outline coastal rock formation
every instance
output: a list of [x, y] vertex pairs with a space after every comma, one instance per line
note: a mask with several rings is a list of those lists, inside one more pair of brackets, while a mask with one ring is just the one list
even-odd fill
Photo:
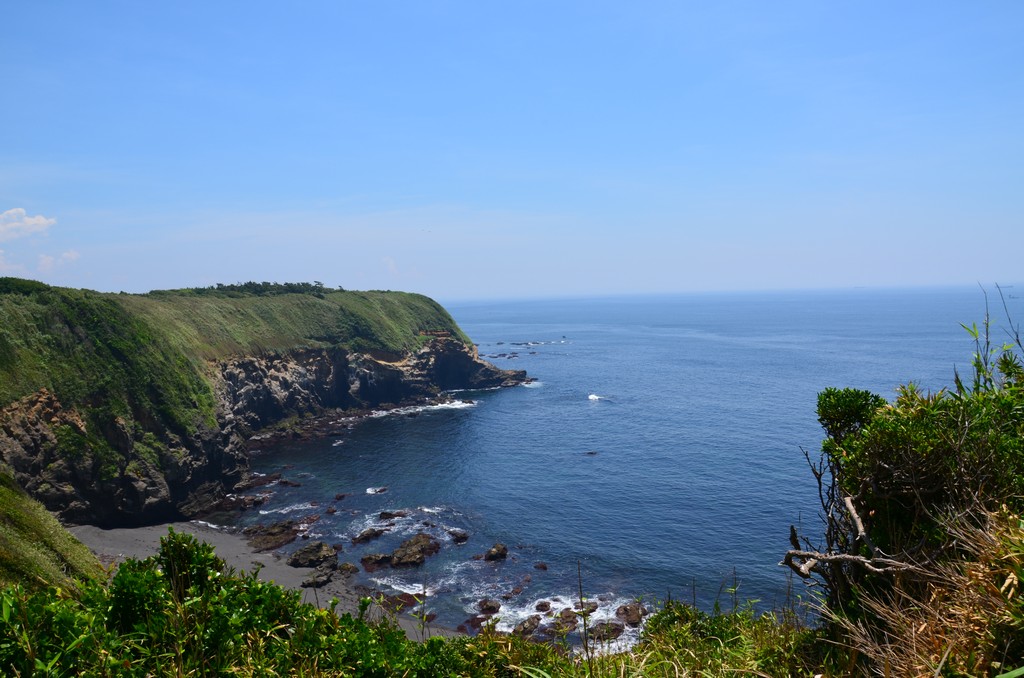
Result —
[[514, 628], [512, 634], [525, 638], [531, 636], [539, 627], [542, 619], [540, 615], [531, 615], [531, 616], [517, 624]]
[[339, 568], [338, 562], [336, 557], [318, 564], [310, 575], [299, 585], [304, 588], [321, 588], [332, 581]]
[[307, 544], [301, 547], [292, 554], [287, 561], [290, 566], [297, 567], [317, 567], [324, 563], [333, 561], [335, 570], [337, 566], [337, 555], [334, 548], [322, 541], [318, 541]]
[[420, 533], [405, 541], [391, 554], [390, 563], [393, 567], [409, 567], [422, 565], [425, 561], [426, 557], [437, 553], [440, 549], [440, 543], [426, 533]]
[[269, 526], [257, 525], [246, 527], [243, 531], [250, 546], [258, 552], [271, 551], [279, 548], [296, 540], [300, 529], [300, 524], [293, 520], [286, 520]]
[[102, 525], [134, 525], [196, 514], [213, 506], [210, 496], [224, 497], [225, 489], [241, 481], [245, 468], [229, 440], [216, 431], [201, 431], [189, 436], [166, 431], [161, 445], [153, 444], [154, 435], [140, 432], [121, 416], [108, 418], [101, 427], [90, 425], [81, 409], [65, 407], [54, 394], [44, 388], [0, 410], [0, 460], [8, 466], [21, 486], [63, 520]]
[[387, 530], [380, 528], [375, 528], [371, 527], [363, 530], [351, 540], [353, 544], [357, 544], [366, 543], [381, 536], [387, 532]]
[[508, 550], [507, 546], [501, 543], [497, 543], [483, 555], [483, 560], [488, 561], [497, 561], [506, 559], [508, 555]]
[[623, 623], [618, 621], [603, 621], [595, 624], [591, 631], [592, 640], [599, 643], [606, 642], [619, 638], [623, 633], [625, 628]]
[[639, 626], [644, 616], [648, 614], [648, 610], [639, 602], [632, 602], [619, 606], [616, 610], [616, 617], [621, 620], [627, 625], [634, 628]]
[[377, 553], [371, 553], [363, 556], [360, 561], [367, 573], [368, 572], [372, 572], [376, 570], [387, 566], [391, 561], [391, 554]]

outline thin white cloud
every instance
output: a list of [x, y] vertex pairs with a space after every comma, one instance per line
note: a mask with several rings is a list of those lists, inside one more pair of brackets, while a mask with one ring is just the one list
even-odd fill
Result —
[[56, 268], [76, 261], [81, 257], [77, 251], [69, 250], [56, 257], [50, 255], [44, 254], [39, 255], [38, 264], [39, 271], [43, 273], [50, 273]]
[[24, 208], [13, 208], [0, 214], [0, 242], [15, 239], [33, 234], [46, 232], [48, 228], [56, 223], [56, 219], [45, 217], [41, 215], [29, 216]]

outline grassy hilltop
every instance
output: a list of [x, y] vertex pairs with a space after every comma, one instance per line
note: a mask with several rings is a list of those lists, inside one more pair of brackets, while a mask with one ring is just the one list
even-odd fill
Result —
[[113, 294], [48, 286], [27, 280], [0, 277], [0, 406], [47, 387], [63, 402], [73, 404], [94, 401], [102, 394], [111, 396], [114, 411], [138, 406], [162, 412], [185, 427], [194, 426], [206, 416], [212, 404], [203, 380], [208, 362], [240, 355], [259, 355], [305, 348], [341, 347], [355, 351], [379, 351], [398, 355], [416, 349], [429, 339], [420, 332], [445, 331], [467, 343], [468, 339], [441, 305], [422, 295], [399, 292], [331, 291], [317, 285], [267, 283], [152, 292], [143, 295]]

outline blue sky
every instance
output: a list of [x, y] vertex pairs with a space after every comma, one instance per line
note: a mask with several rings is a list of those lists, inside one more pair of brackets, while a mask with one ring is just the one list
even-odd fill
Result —
[[253, 280], [316, 280], [353, 289], [405, 289], [447, 300], [686, 291], [944, 285], [1021, 281], [1024, 222], [1024, 3], [1018, 2], [442, 2], [24, 2], [4, 3], [0, 80], [0, 272], [68, 286], [131, 291]]

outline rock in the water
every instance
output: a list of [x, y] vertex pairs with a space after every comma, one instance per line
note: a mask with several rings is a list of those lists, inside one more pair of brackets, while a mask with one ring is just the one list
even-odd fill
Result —
[[390, 520], [398, 518], [403, 518], [409, 515], [408, 511], [400, 510], [396, 511], [384, 511], [380, 512], [379, 517], [382, 520]]
[[501, 604], [499, 601], [492, 599], [483, 599], [477, 603], [477, 607], [482, 614], [492, 615], [498, 612], [501, 608]]
[[423, 564], [427, 556], [437, 553], [440, 549], [440, 544], [428, 534], [420, 533], [402, 543], [391, 555], [391, 567], [400, 567], [417, 566]]
[[333, 547], [321, 541], [316, 541], [308, 544], [295, 551], [288, 559], [288, 564], [294, 567], [317, 567], [323, 563], [331, 561], [337, 562], [337, 553]]
[[543, 600], [538, 602], [535, 606], [535, 610], [541, 612], [546, 612], [550, 611], [552, 607], [550, 601]]
[[356, 544], [368, 542], [386, 533], [387, 530], [379, 528], [366, 528], [356, 536], [352, 538], [352, 543]]
[[541, 621], [541, 615], [532, 615], [516, 625], [513, 630], [513, 634], [522, 637], [527, 637], [533, 634], [539, 626]]
[[576, 629], [578, 622], [576, 613], [571, 608], [565, 608], [556, 615], [554, 622], [551, 626], [545, 628], [545, 632], [551, 634], [566, 634], [571, 632]]
[[359, 572], [359, 568], [351, 563], [346, 562], [339, 565], [338, 571], [340, 575], [347, 577], [351, 576]]
[[507, 546], [501, 543], [497, 543], [485, 553], [483, 559], [486, 561], [497, 561], [506, 559], [508, 555], [508, 550]]
[[458, 544], [462, 544], [468, 541], [470, 535], [465, 531], [460, 529], [455, 528], [447, 530], [447, 532], [452, 539], [453, 543]]
[[599, 606], [597, 602], [591, 601], [586, 601], [584, 602], [576, 602], [574, 605], [574, 609], [579, 610], [582, 614], [589, 615], [596, 611]]
[[606, 642], [617, 639], [624, 632], [625, 626], [621, 621], [603, 621], [595, 624], [591, 630], [591, 636], [595, 642]]
[[382, 553], [372, 553], [363, 556], [360, 561], [366, 571], [371, 572], [386, 566], [391, 562], [391, 555]]
[[623, 621], [627, 625], [634, 628], [639, 626], [642, 619], [649, 612], [640, 602], [631, 602], [618, 607], [616, 611], [616, 617]]
[[544, 571], [548, 570], [548, 565], [543, 562], [539, 562], [534, 565], [534, 569]]

